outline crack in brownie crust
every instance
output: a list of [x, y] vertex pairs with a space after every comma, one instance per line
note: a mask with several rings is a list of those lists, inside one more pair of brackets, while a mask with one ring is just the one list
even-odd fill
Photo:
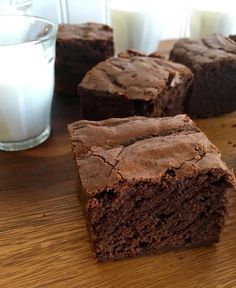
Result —
[[77, 165], [80, 185], [79, 190], [80, 197], [83, 202], [88, 221], [88, 226], [95, 255], [98, 261], [107, 261], [161, 252], [184, 247], [195, 247], [207, 245], [218, 241], [220, 232], [224, 223], [227, 201], [226, 196], [227, 190], [234, 186], [234, 177], [232, 173], [221, 160], [219, 151], [196, 126], [187, 115], [178, 115], [174, 117], [157, 118], [131, 117], [122, 119], [114, 118], [97, 122], [84, 120], [70, 124], [68, 128]]

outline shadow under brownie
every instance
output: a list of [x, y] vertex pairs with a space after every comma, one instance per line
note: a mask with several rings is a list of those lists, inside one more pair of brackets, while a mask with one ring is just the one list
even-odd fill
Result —
[[97, 261], [102, 262], [173, 250], [180, 248], [204, 246], [217, 242], [224, 222], [227, 201], [226, 196], [227, 190], [234, 186], [234, 177], [232, 173], [221, 160], [219, 151], [195, 125], [186, 114], [173, 117], [159, 118], [133, 117], [118, 119], [109, 119], [99, 122], [83, 120], [70, 124], [68, 129], [77, 166], [80, 186], [79, 194], [87, 216], [88, 227], [95, 256]]

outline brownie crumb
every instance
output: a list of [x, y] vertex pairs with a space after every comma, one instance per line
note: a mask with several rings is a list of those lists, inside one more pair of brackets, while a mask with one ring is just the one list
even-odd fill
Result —
[[231, 145], [234, 147], [236, 147], [236, 144]]
[[222, 127], [225, 127], [225, 124], [222, 124]]
[[232, 124], [231, 127], [235, 128], [236, 126], [236, 124]]
[[228, 141], [228, 144], [232, 144], [232, 141]]

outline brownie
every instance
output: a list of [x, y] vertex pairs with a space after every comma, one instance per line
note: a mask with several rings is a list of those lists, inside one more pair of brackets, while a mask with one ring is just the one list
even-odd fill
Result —
[[94, 23], [86, 23], [84, 24], [61, 24], [58, 31], [56, 45], [56, 53], [55, 76], [56, 82], [55, 89], [57, 94], [64, 95], [76, 95], [76, 88], [78, 84], [82, 79], [86, 73], [88, 71], [94, 66], [100, 62], [114, 55], [113, 38], [113, 29], [106, 25]]
[[187, 115], [178, 115], [173, 117], [151, 118], [139, 116], [124, 118], [114, 118], [101, 121], [82, 120], [69, 125], [68, 129], [78, 172], [78, 190], [87, 218], [88, 228], [94, 253], [98, 262], [102, 262], [168, 251], [181, 248], [206, 246], [218, 241], [223, 224], [226, 211], [227, 191], [234, 186], [234, 177], [232, 173], [221, 160], [221, 156], [218, 150], [196, 126]]
[[236, 35], [229, 35], [228, 37], [235, 42], [236, 42]]
[[81, 113], [83, 118], [91, 120], [100, 120], [113, 117], [124, 117], [136, 115], [147, 116], [169, 116], [178, 114], [183, 112], [183, 103], [188, 89], [192, 82], [193, 75], [188, 68], [180, 64], [176, 64], [166, 60], [157, 53], [153, 53], [148, 56], [133, 50], [129, 50], [100, 63], [90, 70], [83, 79], [78, 87], [78, 94], [80, 98]]
[[213, 34], [200, 40], [196, 40], [184, 39], [177, 41], [172, 50], [170, 55], [170, 59], [176, 62], [181, 63], [189, 67], [194, 74], [194, 82], [189, 94], [186, 98], [185, 107], [185, 112], [195, 118], [204, 118], [229, 112], [236, 110], [236, 43], [231, 39], [220, 34]]

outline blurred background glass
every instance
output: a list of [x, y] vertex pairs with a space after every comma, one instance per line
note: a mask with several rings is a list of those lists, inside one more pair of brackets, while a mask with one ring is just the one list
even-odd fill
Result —
[[182, 5], [185, 1], [181, 0], [177, 3], [168, 1], [166, 2], [155, 0], [108, 0], [107, 3], [107, 23], [113, 27], [116, 53], [130, 48], [138, 50], [142, 52], [149, 53], [157, 50], [160, 40], [164, 38], [179, 38], [185, 36], [187, 16], [187, 7]]
[[131, 48], [144, 52], [148, 53], [153, 51], [157, 49], [161, 37], [162, 27], [162, 17], [161, 13], [152, 9], [152, 5], [155, 2], [151, 0], [141, 1], [143, 0], [131, 0], [127, 1], [123, 0], [110, 0], [107, 4], [107, 13], [108, 18], [107, 22], [113, 27], [114, 31], [114, 37], [115, 43], [116, 53]]
[[199, 38], [203, 37], [212, 33], [221, 33], [227, 36], [227, 35], [236, 33], [236, 24], [235, 26], [236, 20], [236, 1], [226, 0], [222, 1], [216, 0], [196, 0], [192, 2], [190, 7], [189, 22], [189, 36], [192, 38]]

